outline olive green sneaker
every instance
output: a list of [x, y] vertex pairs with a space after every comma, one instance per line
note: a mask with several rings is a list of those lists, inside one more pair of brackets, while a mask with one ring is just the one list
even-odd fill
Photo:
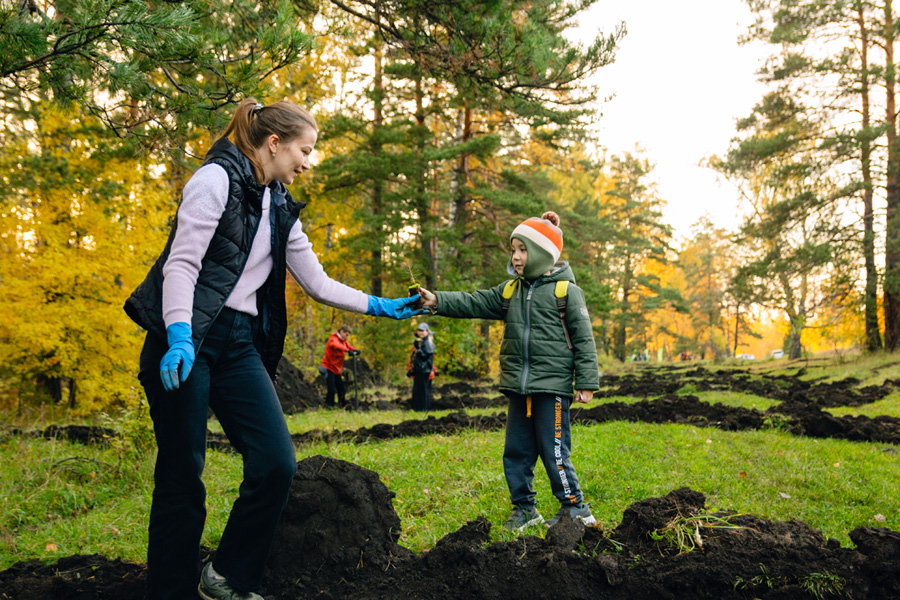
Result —
[[199, 596], [205, 600], [264, 600], [263, 596], [250, 592], [239, 592], [233, 589], [224, 578], [214, 578], [210, 571], [211, 563], [207, 563], [202, 570], [198, 590]]
[[543, 518], [534, 506], [521, 506], [515, 505], [507, 521], [504, 526], [507, 530], [514, 531], [522, 531], [528, 527], [545, 522]]
[[592, 514], [587, 504], [584, 504], [580, 507], [573, 505], [563, 505], [552, 518], [546, 521], [545, 526], [552, 527], [561, 519], [564, 514], [569, 514], [573, 520], [581, 520], [586, 525], [592, 525], [596, 523], [596, 519]]

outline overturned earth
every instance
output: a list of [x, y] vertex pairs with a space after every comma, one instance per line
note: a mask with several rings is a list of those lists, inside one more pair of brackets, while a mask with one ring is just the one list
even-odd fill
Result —
[[[529, 530], [515, 541], [490, 543], [491, 524], [482, 516], [440, 539], [433, 549], [417, 554], [399, 545], [401, 522], [392, 505], [393, 495], [374, 472], [348, 462], [318, 455], [300, 461], [268, 565], [263, 594], [268, 600], [304, 598], [378, 600], [397, 599], [512, 599], [758, 598], [768, 600], [795, 598], [900, 598], [900, 533], [889, 529], [860, 527], [849, 533], [856, 548], [846, 548], [800, 521], [777, 522], [730, 512], [707, 513], [704, 494], [685, 488], [629, 505], [616, 529], [606, 531], [564, 519], [547, 531]], [[91, 555], [75, 555], [46, 566], [37, 560], [18, 563], [0, 573], [0, 598], [21, 600], [142, 599], [145, 565]]]

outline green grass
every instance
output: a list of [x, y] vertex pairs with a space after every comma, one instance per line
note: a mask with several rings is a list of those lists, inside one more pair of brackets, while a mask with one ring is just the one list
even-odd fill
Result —
[[878, 401], [869, 404], [853, 407], [837, 407], [825, 409], [830, 413], [837, 417], [850, 415], [855, 416], [859, 415], [871, 417], [882, 416], [887, 416], [900, 418], [900, 391], [895, 391]]
[[691, 392], [691, 394], [696, 396], [702, 401], [711, 404], [720, 403], [726, 406], [753, 409], [763, 411], [779, 403], [773, 400], [741, 392], [721, 391], [713, 392]]
[[[798, 518], [848, 545], [848, 532], [860, 524], [900, 529], [900, 481], [894, 476], [900, 466], [900, 453], [882, 445], [802, 438], [775, 431], [733, 433], [687, 426], [617, 422], [573, 428], [575, 451], [573, 459], [586, 496], [598, 520], [606, 527], [616, 526], [628, 504], [686, 485], [707, 494], [709, 508], [735, 510], [778, 520]], [[0, 495], [4, 507], [0, 524], [0, 569], [20, 560], [38, 557], [49, 560], [77, 552], [94, 552], [135, 561], [143, 561], [152, 464], [151, 456], [116, 467], [116, 450], [91, 448], [65, 442], [8, 439], [0, 445]], [[363, 444], [318, 444], [300, 449], [297, 459], [320, 454], [354, 462], [379, 473], [386, 485], [398, 495], [393, 502], [404, 526], [400, 543], [418, 552], [433, 546], [439, 538], [482, 514], [494, 524], [494, 539], [511, 539], [500, 527], [509, 509], [501, 463], [503, 431], [486, 433], [468, 432], [454, 436], [432, 436]], [[241, 477], [239, 456], [209, 452], [206, 475], [209, 514], [203, 543], [216, 546]], [[557, 508], [540, 465], [535, 478], [540, 510], [548, 518]], [[876, 513], [885, 516], [885, 522], [874, 521]]]

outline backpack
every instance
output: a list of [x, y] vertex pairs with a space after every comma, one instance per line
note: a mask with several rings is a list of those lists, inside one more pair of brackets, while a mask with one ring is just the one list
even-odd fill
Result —
[[[574, 349], [565, 321], [567, 302], [568, 285], [569, 281], [564, 280], [556, 281], [554, 294], [557, 300], [557, 306], [567, 345], [570, 350]], [[502, 301], [501, 308], [504, 322], [510, 305], [510, 302], [518, 283], [518, 279], [514, 279], [507, 282], [504, 287], [502, 294]]]

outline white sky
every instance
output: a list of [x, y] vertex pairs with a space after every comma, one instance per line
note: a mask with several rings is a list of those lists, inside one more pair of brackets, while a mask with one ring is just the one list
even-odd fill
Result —
[[642, 149], [642, 155], [656, 165], [650, 176], [667, 205], [664, 220], [674, 227], [676, 238], [687, 237], [693, 224], [705, 213], [718, 226], [733, 230], [740, 222], [741, 208], [737, 191], [713, 172], [698, 165], [705, 157], [724, 154], [735, 134], [735, 120], [748, 115], [765, 91], [755, 74], [770, 50], [759, 44], [739, 46], [738, 41], [753, 19], [743, 0], [600, 0], [578, 19], [582, 25], [575, 34], [582, 39], [593, 39], [599, 30], [608, 35], [623, 20], [628, 32], [620, 43], [615, 63], [601, 69], [596, 77], [602, 97], [615, 96], [601, 106], [602, 117], [597, 127], [601, 144], [614, 154]]

